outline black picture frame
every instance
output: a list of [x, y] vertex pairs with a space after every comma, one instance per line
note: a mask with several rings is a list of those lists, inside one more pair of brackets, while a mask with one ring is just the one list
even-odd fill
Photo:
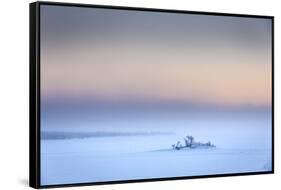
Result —
[[[68, 3], [48, 2], [39, 1], [39, 2], [30, 3], [29, 11], [30, 19], [29, 17], [30, 45], [30, 60], [29, 91], [29, 124], [30, 122], [29, 131], [29, 183], [30, 187], [37, 188], [66, 187], [95, 185], [128, 183], [143, 182], [190, 179], [218, 177], [251, 175], [264, 174], [274, 174], [274, 18], [273, 16], [238, 14], [194, 11], [160, 9], [151, 8], [131, 7], [99, 5]], [[159, 178], [131, 180], [99, 182], [87, 183], [63, 184], [53, 185], [41, 185], [40, 180], [40, 5], [66, 6], [71, 7], [105, 8], [106, 9], [131, 10], [150, 12], [162, 12], [191, 14], [202, 15], [229, 16], [234, 17], [263, 18], [270, 19], [272, 24], [271, 32], [271, 57], [272, 79], [271, 77], [272, 93], [272, 139], [272, 171], [256, 172], [234, 173], [210, 175], [188, 176], [179, 177]]]

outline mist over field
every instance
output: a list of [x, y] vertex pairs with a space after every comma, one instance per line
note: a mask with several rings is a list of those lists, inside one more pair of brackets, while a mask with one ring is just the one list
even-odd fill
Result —
[[[201, 175], [248, 172], [271, 171], [271, 117], [270, 112], [266, 113], [260, 111], [255, 113], [233, 113], [222, 112], [197, 115], [193, 114], [176, 114], [172, 116], [156, 114], [140, 114], [136, 117], [121, 117], [109, 116], [109, 120], [104, 116], [94, 121], [90, 119], [78, 122], [68, 120], [67, 125], [62, 122], [52, 123], [58, 125], [65, 125], [61, 128], [55, 127], [49, 132], [42, 132], [43, 136], [41, 143], [41, 166], [42, 174], [41, 178], [42, 184], [63, 184], [79, 182], [93, 182], [138, 179]], [[187, 135], [193, 135], [196, 141], [205, 142], [211, 141], [217, 147], [206, 149], [190, 149], [174, 150], [171, 145], [182, 139]]]

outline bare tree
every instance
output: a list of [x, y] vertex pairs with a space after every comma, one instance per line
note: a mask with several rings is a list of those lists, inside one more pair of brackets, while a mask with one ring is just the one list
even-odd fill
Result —
[[184, 140], [185, 146], [182, 146], [180, 141], [177, 141], [177, 143], [172, 145], [173, 149], [179, 150], [183, 148], [190, 148], [205, 147], [215, 147], [215, 145], [213, 145], [209, 140], [207, 143], [195, 142], [194, 137], [192, 136], [187, 135], [187, 136], [183, 138]]
[[186, 136], [186, 138], [184, 138], [185, 140], [186, 147], [191, 147], [194, 142], [194, 137], [192, 136]]
[[178, 151], [179, 150], [182, 148], [181, 142], [180, 144], [180, 141], [178, 141], [175, 147]]
[[186, 138], [184, 138], [186, 148], [187, 147], [189, 147], [189, 140]]

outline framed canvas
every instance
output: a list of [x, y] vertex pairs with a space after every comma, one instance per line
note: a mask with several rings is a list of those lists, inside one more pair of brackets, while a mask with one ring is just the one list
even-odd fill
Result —
[[80, 4], [45, 2], [35, 2], [30, 4], [30, 186], [36, 188], [153, 181], [260, 174], [274, 173], [274, 53], [274, 18], [270, 16], [204, 12]]

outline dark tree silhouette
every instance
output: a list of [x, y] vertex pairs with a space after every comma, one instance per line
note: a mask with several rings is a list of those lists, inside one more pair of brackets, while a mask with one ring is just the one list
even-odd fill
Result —
[[180, 141], [177, 141], [177, 143], [172, 145], [173, 149], [179, 150], [183, 148], [193, 148], [204, 147], [208, 148], [211, 147], [215, 147], [215, 145], [214, 145], [209, 141], [206, 143], [196, 142], [194, 141], [194, 137], [192, 136], [187, 135], [184, 139], [185, 146], [182, 146]]

